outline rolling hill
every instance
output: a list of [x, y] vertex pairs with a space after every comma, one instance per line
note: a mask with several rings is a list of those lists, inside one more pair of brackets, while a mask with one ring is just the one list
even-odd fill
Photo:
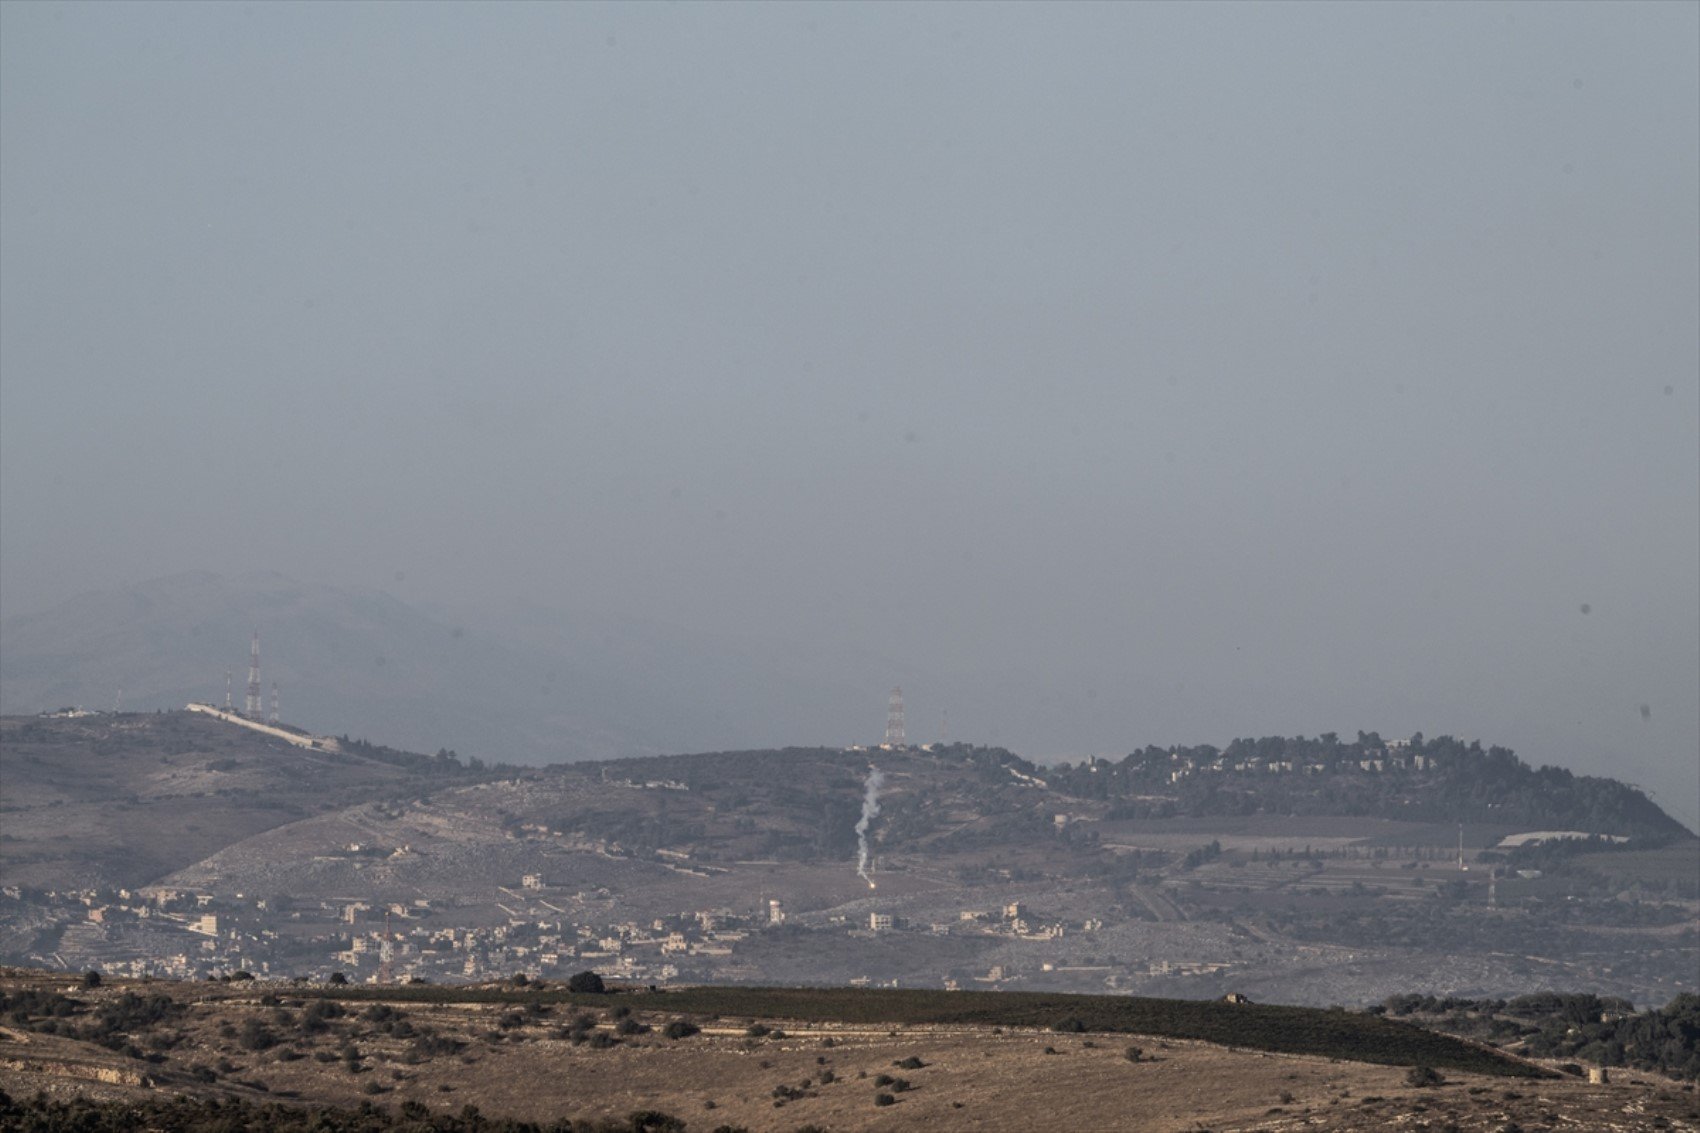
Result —
[[[243, 962], [286, 973], [343, 965], [369, 976], [378, 956], [358, 909], [400, 910], [407, 971], [437, 979], [582, 962], [700, 982], [970, 984], [1197, 996], [1237, 990], [1287, 1003], [1372, 1002], [1402, 992], [1487, 996], [1579, 987], [1653, 1004], [1692, 988], [1700, 843], [1640, 795], [1608, 781], [1567, 780], [1445, 737], [1421, 750], [1459, 753], [1457, 764], [1364, 770], [1365, 737], [1322, 772], [1196, 771], [1202, 792], [1156, 773], [1152, 753], [1045, 769], [999, 749], [958, 746], [895, 750], [806, 748], [644, 757], [523, 769], [416, 755], [350, 740], [336, 753], [306, 751], [206, 717], [180, 713], [0, 720], [0, 775], [6, 786], [0, 876], [11, 886], [87, 890], [85, 898], [0, 897], [6, 959], [67, 964], [138, 957], [169, 972]], [[180, 937], [196, 903], [162, 921], [110, 890], [150, 883], [218, 912], [225, 943], [211, 950]], [[857, 875], [858, 833], [872, 764], [884, 777], [866, 832], [874, 885]], [[1502, 848], [1505, 837], [1553, 828], [1626, 838]], [[1464, 826], [1437, 820], [1431, 801], [1458, 797], [1479, 808]], [[101, 924], [80, 923], [101, 900], [115, 905]], [[1187, 749], [1198, 768], [1216, 749]]]

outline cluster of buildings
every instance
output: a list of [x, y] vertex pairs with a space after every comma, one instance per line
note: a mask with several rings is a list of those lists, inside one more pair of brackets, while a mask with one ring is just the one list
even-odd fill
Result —
[[1225, 754], [1204, 761], [1178, 752], [1170, 752], [1169, 782], [1176, 783], [1196, 773], [1235, 774], [1286, 774], [1298, 772], [1309, 775], [1318, 775], [1346, 770], [1374, 774], [1410, 770], [1421, 772], [1433, 769], [1436, 764], [1432, 757], [1409, 752], [1410, 742], [1402, 740], [1387, 741], [1382, 755], [1330, 764], [1316, 761], [1298, 762], [1286, 759], [1266, 760], [1251, 758], [1231, 759]]
[[[541, 874], [526, 874], [492, 906], [506, 919], [491, 917], [491, 906], [452, 909], [430, 900], [384, 902], [368, 899], [328, 897], [305, 899], [215, 894], [163, 887], [38, 891], [9, 887], [0, 892], [0, 919], [34, 920], [36, 946], [20, 954], [14, 943], [7, 960], [70, 970], [96, 968], [114, 976], [195, 979], [244, 970], [261, 977], [326, 976], [335, 971], [356, 982], [453, 981], [501, 978], [521, 971], [550, 979], [589, 969], [610, 978], [657, 984], [684, 979], [711, 979], [738, 964], [737, 952], [752, 935], [787, 924], [790, 918], [781, 899], [764, 900], [750, 912], [725, 908], [689, 911], [645, 921], [598, 923], [588, 910], [612, 897], [604, 890], [567, 894], [552, 891]], [[912, 923], [889, 911], [870, 911], [864, 920], [834, 915], [812, 926], [826, 940], [833, 936], [915, 932], [942, 936], [967, 934], [1033, 941], [1060, 940], [1067, 931], [1090, 931], [1103, 925], [1090, 920], [1073, 926], [1036, 917], [1019, 901], [992, 910], [962, 909], [954, 922]]]

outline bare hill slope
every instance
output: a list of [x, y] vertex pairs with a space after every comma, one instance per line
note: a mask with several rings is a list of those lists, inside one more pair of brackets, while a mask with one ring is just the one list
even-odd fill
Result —
[[0, 812], [4, 817], [0, 846], [0, 874], [7, 884], [58, 888], [144, 885], [271, 828], [360, 800], [416, 793], [435, 783], [461, 781], [467, 774], [457, 765], [419, 759], [412, 767], [357, 752], [310, 751], [203, 715], [176, 712], [62, 718], [0, 717]]

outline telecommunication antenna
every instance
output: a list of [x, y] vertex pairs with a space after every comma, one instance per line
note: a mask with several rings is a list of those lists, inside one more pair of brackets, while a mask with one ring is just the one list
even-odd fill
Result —
[[263, 718], [263, 696], [260, 679], [260, 637], [257, 629], [252, 637], [250, 669], [244, 716], [257, 722]]
[[226, 678], [226, 694], [224, 702], [224, 707], [227, 712], [232, 711], [232, 690], [233, 674], [231, 670], [227, 669]]
[[278, 687], [275, 680], [272, 685], [271, 705], [271, 709], [269, 722], [274, 725], [280, 723], [280, 716]]
[[1458, 867], [1461, 872], [1467, 872], [1468, 867], [1464, 859], [1464, 845], [1463, 841], [1464, 833], [1464, 827], [1462, 823], [1459, 823], [1458, 860]]
[[114, 710], [114, 714], [121, 712], [123, 700], [123, 691], [121, 687], [117, 691]]
[[900, 749], [906, 747], [905, 736], [902, 691], [900, 687], [894, 687], [890, 694], [887, 725], [883, 747], [890, 749]]

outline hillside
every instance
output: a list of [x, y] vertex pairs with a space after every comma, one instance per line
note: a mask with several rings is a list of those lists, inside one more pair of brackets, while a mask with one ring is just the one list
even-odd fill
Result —
[[63, 718], [0, 717], [0, 816], [0, 879], [7, 885], [58, 888], [142, 886], [267, 830], [345, 805], [348, 800], [384, 799], [478, 777], [458, 764], [383, 750], [312, 751], [186, 711]]
[[[1700, 1120], [1692, 1089], [1655, 1077], [1619, 1073], [1606, 1085], [1373, 1015], [1094, 997], [1053, 997], [716, 989], [573, 995], [557, 984], [507, 982], [474, 988], [347, 988], [259, 982], [78, 986], [36, 972], [0, 973], [0, 1092], [0, 1121], [52, 1103], [87, 1126], [120, 1103], [164, 1128], [212, 1118], [247, 1128], [333, 1128], [337, 1115], [314, 1112], [325, 1106], [365, 1110], [358, 1127], [465, 1131], [507, 1119], [584, 1130], [987, 1129], [1353, 1129], [1402, 1126], [1498, 1131], [1520, 1121], [1546, 1127], [1694, 1130]], [[24, 1101], [45, 1088], [53, 1103]]]
[[[1157, 781], [1152, 754], [1045, 769], [999, 749], [952, 747], [893, 751], [810, 748], [643, 758], [535, 769], [485, 768], [348, 742], [337, 759], [262, 740], [232, 725], [167, 712], [159, 715], [6, 721], [0, 749], [7, 781], [0, 956], [18, 962], [175, 976], [232, 970], [376, 978], [389, 944], [395, 972], [443, 981], [586, 966], [649, 982], [844, 984], [1120, 992], [1206, 998], [1238, 990], [1264, 1002], [1370, 1004], [1399, 993], [1486, 997], [1580, 989], [1654, 1005], [1695, 989], [1700, 845], [1622, 785], [1575, 779], [1546, 791], [1554, 776], [1464, 744], [1457, 762], [1363, 768], [1357, 758], [1308, 773], [1227, 768]], [[1473, 796], [1487, 818], [1459, 824], [1435, 820], [1429, 798], [1455, 791]], [[858, 823], [874, 764], [883, 776], [866, 842], [874, 887], [857, 873]], [[1553, 828], [1626, 838], [1499, 845]], [[207, 914], [217, 917], [216, 940], [195, 927]], [[162, 886], [143, 895], [118, 891], [145, 881]], [[1210, 785], [1195, 807], [1190, 781]]]

